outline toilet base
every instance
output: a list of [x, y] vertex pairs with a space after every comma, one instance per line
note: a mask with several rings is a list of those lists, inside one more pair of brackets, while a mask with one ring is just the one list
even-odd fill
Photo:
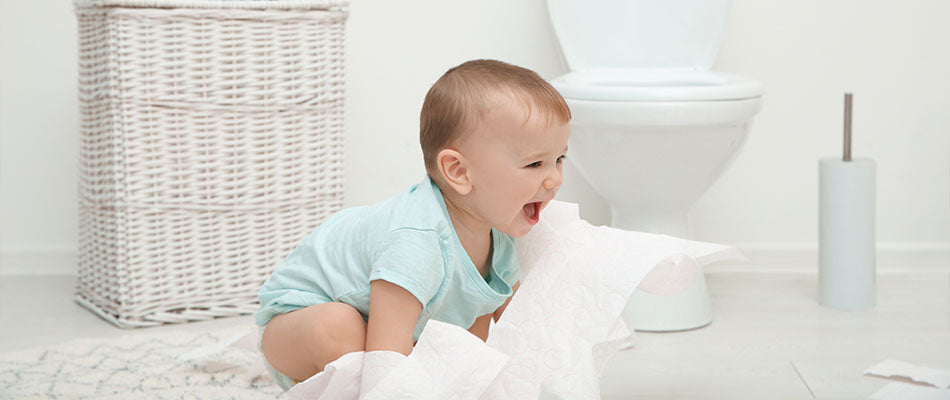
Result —
[[[680, 331], [700, 328], [712, 322], [712, 314], [704, 275], [701, 270], [695, 281], [681, 293], [674, 295], [659, 295], [636, 289], [629, 299], [623, 314], [624, 319], [629, 328], [639, 331], [660, 332]], [[668, 210], [651, 212], [627, 213], [612, 208], [612, 226], [624, 229], [668, 235], [689, 240], [691, 236], [686, 212]]]
[[704, 274], [700, 271], [695, 282], [679, 294], [669, 296], [652, 294], [638, 288], [634, 292], [624, 310], [622, 315], [628, 327], [637, 331], [660, 332], [682, 331], [704, 327], [713, 321]]
[[686, 211], [677, 211], [665, 210], [648, 213], [644, 212], [634, 213], [625, 213], [615, 207], [611, 207], [611, 213], [612, 217], [611, 222], [611, 226], [622, 229], [673, 236], [678, 238], [687, 239], [691, 238], [691, 231], [689, 227], [687, 215]]

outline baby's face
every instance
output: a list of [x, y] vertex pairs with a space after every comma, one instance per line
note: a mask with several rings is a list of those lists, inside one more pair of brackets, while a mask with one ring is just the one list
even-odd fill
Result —
[[523, 237], [538, 221], [541, 210], [554, 198], [562, 183], [562, 161], [566, 155], [571, 124], [558, 122], [553, 116], [549, 121], [537, 110], [533, 110], [530, 118], [525, 122], [526, 111], [523, 106], [510, 100], [494, 109], [478, 123], [475, 130], [469, 134], [460, 149], [469, 163], [469, 170], [472, 183], [471, 200], [476, 214], [497, 229], [514, 237]]

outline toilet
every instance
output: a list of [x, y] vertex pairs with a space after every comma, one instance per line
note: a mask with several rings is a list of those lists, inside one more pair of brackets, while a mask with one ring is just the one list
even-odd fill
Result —
[[[760, 109], [763, 85], [752, 79], [712, 70], [729, 11], [730, 0], [546, 0], [553, 28], [570, 72], [550, 81], [566, 100], [573, 115], [568, 159], [610, 205], [612, 227], [691, 238], [687, 214], [698, 198], [716, 181], [739, 153], [750, 130], [752, 119]], [[700, 272], [684, 291], [674, 294], [656, 294], [636, 289], [623, 314], [629, 327], [643, 331], [673, 331], [693, 329], [707, 325], [713, 320], [704, 276]]]

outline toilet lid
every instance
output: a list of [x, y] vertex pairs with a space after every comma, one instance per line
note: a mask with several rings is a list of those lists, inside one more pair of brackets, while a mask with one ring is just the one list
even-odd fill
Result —
[[752, 79], [725, 73], [707, 70], [683, 69], [600, 69], [602, 70], [578, 71], [572, 72], [554, 79], [551, 83], [565, 98], [581, 100], [606, 101], [692, 101], [735, 100], [759, 97], [764, 91], [761, 83]]
[[714, 64], [730, 11], [731, 0], [546, 0], [548, 13], [561, 50], [570, 70], [579, 71], [600, 68], [693, 68], [710, 69]]

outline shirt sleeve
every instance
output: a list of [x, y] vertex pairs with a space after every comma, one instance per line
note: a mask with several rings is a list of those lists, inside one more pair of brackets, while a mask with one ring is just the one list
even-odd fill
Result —
[[421, 230], [409, 228], [400, 228], [389, 233], [379, 249], [373, 261], [369, 281], [380, 279], [397, 285], [409, 291], [425, 307], [434, 296], [440, 287], [445, 275], [444, 261], [442, 247], [437, 232], [429, 230]]

